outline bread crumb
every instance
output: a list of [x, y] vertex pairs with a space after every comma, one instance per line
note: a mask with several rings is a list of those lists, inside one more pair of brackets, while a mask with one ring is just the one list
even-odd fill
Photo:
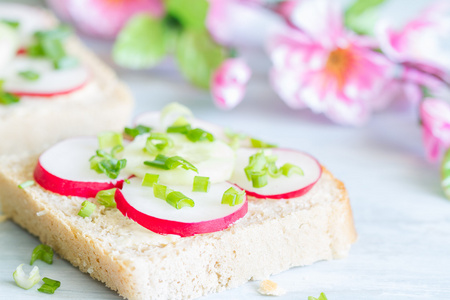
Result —
[[94, 269], [91, 267], [87, 269], [87, 273], [91, 274], [92, 272], [93, 274]]
[[267, 279], [262, 281], [259, 287], [258, 292], [263, 295], [274, 296], [280, 296], [285, 294], [287, 292], [275, 282]]
[[36, 213], [36, 214], [38, 217], [41, 216], [45, 215], [47, 212], [46, 210], [43, 210]]
[[1, 223], [7, 220], [9, 218], [5, 215], [0, 215], [0, 223]]

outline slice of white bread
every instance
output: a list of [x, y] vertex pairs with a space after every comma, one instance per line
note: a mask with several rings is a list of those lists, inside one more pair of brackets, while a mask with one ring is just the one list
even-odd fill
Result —
[[0, 158], [0, 201], [3, 205], [4, 213], [15, 222], [40, 238], [41, 242], [49, 245], [63, 258], [128, 299], [181, 299], [192, 298], [238, 286], [250, 280], [259, 280], [292, 267], [312, 264], [317, 261], [345, 257], [356, 237], [350, 204], [344, 185], [325, 169], [321, 178], [311, 191], [299, 198], [287, 200], [265, 200], [249, 199], [249, 210], [246, 216], [224, 231], [183, 238], [175, 236], [163, 236], [152, 233], [122, 215], [118, 210], [99, 207], [91, 217], [85, 218], [77, 216], [83, 198], [61, 196], [47, 191], [36, 185], [21, 189], [17, 187], [20, 183], [33, 179], [33, 172], [38, 157], [9, 156]]
[[[22, 97], [19, 103], [6, 106], [0, 104], [0, 154], [16, 154], [22, 152], [32, 152], [37, 153], [56, 142], [71, 136], [84, 135], [93, 135], [104, 130], [122, 130], [129, 120], [133, 107], [133, 100], [127, 87], [119, 81], [114, 72], [85, 47], [78, 38], [72, 36], [65, 43], [67, 52], [76, 58], [87, 67], [91, 75], [88, 83], [80, 89], [68, 94], [48, 98], [28, 97]], [[57, 22], [51, 14], [42, 10], [56, 26]]]

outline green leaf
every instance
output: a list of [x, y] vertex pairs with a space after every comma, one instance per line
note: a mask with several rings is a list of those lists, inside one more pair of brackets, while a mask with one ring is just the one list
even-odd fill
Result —
[[146, 14], [138, 14], [131, 19], [121, 31], [115, 44], [113, 50], [113, 58], [116, 63], [124, 67], [135, 69], [147, 68], [155, 65], [166, 55], [166, 42], [165, 38], [166, 30], [163, 24], [162, 20], [154, 18]]
[[379, 5], [383, 4], [386, 0], [357, 0], [346, 10], [344, 20], [346, 27], [354, 31], [359, 34], [367, 34], [372, 35], [374, 26], [378, 18], [378, 12], [376, 9]]
[[176, 57], [180, 68], [185, 77], [194, 84], [205, 89], [209, 88], [212, 75], [215, 69], [217, 69], [226, 57], [226, 54], [224, 48], [214, 42], [209, 34], [206, 30], [199, 31], [193, 30], [185, 30], [180, 36], [177, 46], [176, 53]]
[[184, 28], [199, 29], [205, 29], [205, 24], [207, 13], [209, 6], [208, 1], [204, 0], [166, 0], [166, 8], [168, 13], [172, 18], [176, 18], [181, 24]]

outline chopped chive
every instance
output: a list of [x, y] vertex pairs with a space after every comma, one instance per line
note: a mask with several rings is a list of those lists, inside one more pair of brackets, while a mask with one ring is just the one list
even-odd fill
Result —
[[151, 131], [151, 128], [143, 125], [137, 125], [136, 127], [132, 128], [127, 127], [124, 129], [124, 133], [134, 138], [139, 135], [143, 134], [148, 133]]
[[250, 138], [250, 141], [253, 148], [272, 148], [277, 147], [276, 145], [267, 143], [258, 139], [252, 138]]
[[83, 218], [91, 216], [91, 215], [94, 211], [96, 207], [94, 203], [87, 201], [83, 201], [85, 202], [82, 202], [80, 211], [78, 212], [78, 216], [83, 217]]
[[153, 192], [155, 197], [164, 200], [166, 200], [167, 190], [167, 186], [161, 184], [155, 183], [154, 182], [153, 188]]
[[196, 172], [198, 172], [197, 168], [193, 165], [181, 157], [179, 156], [168, 157], [164, 155], [160, 154], [158, 154], [155, 159], [154, 161], [144, 161], [145, 165], [153, 167], [167, 170], [174, 169], [179, 166], [187, 170], [192, 170]]
[[23, 270], [23, 264], [20, 264], [13, 273], [13, 278], [15, 282], [19, 287], [24, 289], [27, 290], [31, 288], [41, 280], [41, 277], [39, 273], [39, 268], [35, 265], [28, 276], [27, 276]]
[[171, 126], [167, 128], [167, 133], [173, 133], [188, 134], [188, 133], [191, 129], [191, 125], [189, 124], [184, 124], [186, 125]]
[[49, 294], [54, 294], [54, 293], [61, 285], [60, 281], [55, 280], [45, 277], [41, 280], [45, 282], [44, 283], [38, 290], [38, 291]]
[[35, 38], [39, 40], [44, 39], [53, 39], [62, 40], [66, 38], [72, 34], [72, 30], [69, 26], [65, 25], [61, 25], [57, 27], [49, 30], [44, 30], [38, 31], [34, 34]]
[[193, 192], [208, 192], [210, 185], [209, 177], [197, 176], [194, 177], [193, 186]]
[[74, 57], [70, 56], [65, 56], [54, 60], [53, 63], [55, 69], [67, 69], [72, 68], [78, 65], [79, 63], [78, 59]]
[[30, 265], [31, 265], [38, 259], [43, 261], [47, 263], [48, 264], [52, 264], [53, 260], [53, 250], [50, 246], [42, 244], [41, 244], [37, 246], [36, 246], [33, 251], [31, 257]]
[[14, 104], [19, 102], [19, 97], [10, 93], [6, 92], [3, 91], [3, 88], [4, 80], [0, 80], [0, 104], [5, 105], [9, 105]]
[[26, 181], [18, 185], [19, 188], [24, 189], [27, 187], [31, 186], [35, 184], [35, 181], [31, 180], [27, 180], [29, 181]]
[[40, 77], [39, 73], [36, 72], [31, 70], [26, 70], [28, 71], [22, 71], [18, 73], [20, 76], [30, 81], [35, 81], [39, 79]]
[[144, 163], [145, 165], [153, 167], [167, 170], [169, 169], [166, 164], [166, 162], [168, 158], [167, 156], [160, 154], [159, 153], [153, 161], [144, 161]]
[[111, 188], [113, 189], [103, 190], [98, 192], [95, 198], [99, 204], [105, 206], [105, 207], [116, 208], [115, 195], [117, 189], [115, 188]]
[[155, 155], [164, 150], [167, 148], [170, 148], [173, 144], [172, 140], [166, 135], [168, 134], [160, 133], [151, 133], [146, 142], [145, 149], [147, 151], [151, 154]]
[[107, 132], [103, 132], [98, 135], [99, 148], [102, 149], [112, 148], [118, 145], [123, 145], [123, 137], [120, 133], [109, 131], [105, 131]]
[[14, 29], [16, 29], [20, 26], [20, 22], [15, 20], [3, 19], [1, 19], [0, 22], [1, 22], [9, 26]]
[[158, 182], [159, 178], [159, 174], [154, 174], [146, 173], [144, 177], [142, 182], [142, 186], [149, 187], [153, 187], [154, 184]]
[[124, 150], [124, 146], [122, 145], [116, 145], [116, 147], [115, 145], [111, 151], [111, 156], [116, 157], [116, 155]]
[[229, 206], [233, 206], [241, 204], [244, 201], [245, 197], [245, 191], [241, 190], [242, 191], [237, 191], [235, 188], [231, 187], [225, 191], [222, 198], [221, 204], [228, 204]]
[[56, 61], [66, 56], [66, 53], [61, 40], [57, 39], [42, 39], [41, 44], [41, 46], [47, 58], [51, 59], [52, 61]]
[[125, 179], [124, 181], [126, 184], [130, 184], [131, 183], [129, 179]]
[[304, 173], [303, 170], [299, 167], [295, 165], [289, 163], [285, 163], [280, 169], [283, 175], [289, 177], [294, 174], [302, 175], [303, 177]]
[[198, 169], [193, 165], [192, 164], [181, 157], [179, 156], [172, 156], [174, 157], [169, 157], [166, 162], [166, 166], [170, 169], [173, 169], [179, 166], [187, 170], [192, 170], [198, 173]]
[[174, 126], [178, 126], [189, 125], [189, 123], [186, 118], [185, 116], [181, 116], [175, 120], [175, 122], [171, 125]]
[[171, 191], [173, 192], [168, 193], [166, 198], [166, 202], [177, 209], [180, 209], [187, 206], [191, 207], [195, 207], [195, 202], [180, 192], [176, 191]]
[[193, 142], [204, 141], [210, 141], [210, 142], [214, 141], [214, 136], [210, 133], [200, 128], [196, 128], [191, 130], [186, 134], [186, 136], [189, 140]]
[[260, 188], [266, 186], [268, 183], [268, 178], [267, 173], [263, 172], [259, 173], [254, 173], [251, 175], [252, 185], [252, 186], [256, 188]]

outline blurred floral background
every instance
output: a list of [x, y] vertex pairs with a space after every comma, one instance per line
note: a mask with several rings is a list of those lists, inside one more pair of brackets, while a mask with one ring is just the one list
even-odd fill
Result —
[[111, 56], [117, 65], [131, 69], [146, 69], [155, 67], [168, 56], [173, 58], [181, 75], [193, 85], [210, 92], [212, 100], [218, 108], [226, 110], [232, 109], [245, 99], [246, 86], [252, 75], [252, 69], [241, 53], [250, 48], [263, 49], [272, 65], [264, 71], [279, 99], [292, 109], [308, 109], [324, 115], [338, 125], [363, 126], [369, 122], [372, 114], [394, 106], [415, 111], [418, 119], [410, 126], [422, 126], [424, 147], [428, 159], [432, 162], [442, 161], [443, 185], [445, 190], [450, 187], [450, 154], [443, 156], [450, 144], [450, 57], [447, 50], [450, 44], [450, 1], [430, 1], [406, 19], [385, 18], [382, 11], [393, 0], [367, 0], [345, 1], [319, 0], [276, 1], [264, 0], [50, 0], [46, 1], [64, 21], [72, 24], [82, 33], [96, 38], [114, 41]]

